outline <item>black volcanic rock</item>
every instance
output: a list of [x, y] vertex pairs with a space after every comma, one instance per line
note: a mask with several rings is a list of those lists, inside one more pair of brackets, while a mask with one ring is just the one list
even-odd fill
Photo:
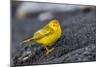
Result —
[[[74, 62], [95, 61], [96, 59], [96, 13], [95, 9], [90, 10], [86, 9], [87, 10], [77, 12], [75, 15], [69, 14], [67, 17], [65, 12], [65, 14], [57, 14], [58, 19], [60, 18], [60, 20], [63, 31], [61, 38], [52, 46], [49, 48], [55, 48], [55, 50], [48, 55], [45, 55], [45, 49], [40, 46], [42, 45], [36, 44], [37, 45], [32, 45], [28, 46], [28, 45], [23, 46], [19, 49], [18, 50], [12, 57], [13, 58], [11, 58], [13, 62], [12, 61], [12, 66], [19, 66], [32, 65], [47, 64], [64, 63]], [[63, 16], [64, 17], [63, 19], [61, 18]], [[28, 36], [27, 34], [25, 37]], [[58, 17], [59, 15], [60, 17]]]

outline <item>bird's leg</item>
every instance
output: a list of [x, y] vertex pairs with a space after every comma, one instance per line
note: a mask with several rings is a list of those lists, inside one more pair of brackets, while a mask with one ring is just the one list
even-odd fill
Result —
[[46, 46], [44, 46], [47, 52], [46, 51], [46, 55], [47, 55], [55, 49], [53, 48], [50, 49]]

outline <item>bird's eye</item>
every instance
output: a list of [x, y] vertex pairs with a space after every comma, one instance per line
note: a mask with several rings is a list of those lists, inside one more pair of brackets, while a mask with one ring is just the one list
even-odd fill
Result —
[[53, 24], [54, 27], [58, 25], [57, 24]]

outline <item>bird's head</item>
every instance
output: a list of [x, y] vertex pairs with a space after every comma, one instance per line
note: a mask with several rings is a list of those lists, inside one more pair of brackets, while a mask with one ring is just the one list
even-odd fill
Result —
[[54, 29], [56, 29], [60, 27], [59, 21], [55, 19], [54, 19], [50, 21], [49, 26]]

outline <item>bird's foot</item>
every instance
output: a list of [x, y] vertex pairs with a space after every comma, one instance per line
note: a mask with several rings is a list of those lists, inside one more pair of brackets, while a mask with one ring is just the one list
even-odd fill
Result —
[[54, 48], [50, 48], [52, 49], [47, 50], [46, 55], [47, 55], [54, 50]]

